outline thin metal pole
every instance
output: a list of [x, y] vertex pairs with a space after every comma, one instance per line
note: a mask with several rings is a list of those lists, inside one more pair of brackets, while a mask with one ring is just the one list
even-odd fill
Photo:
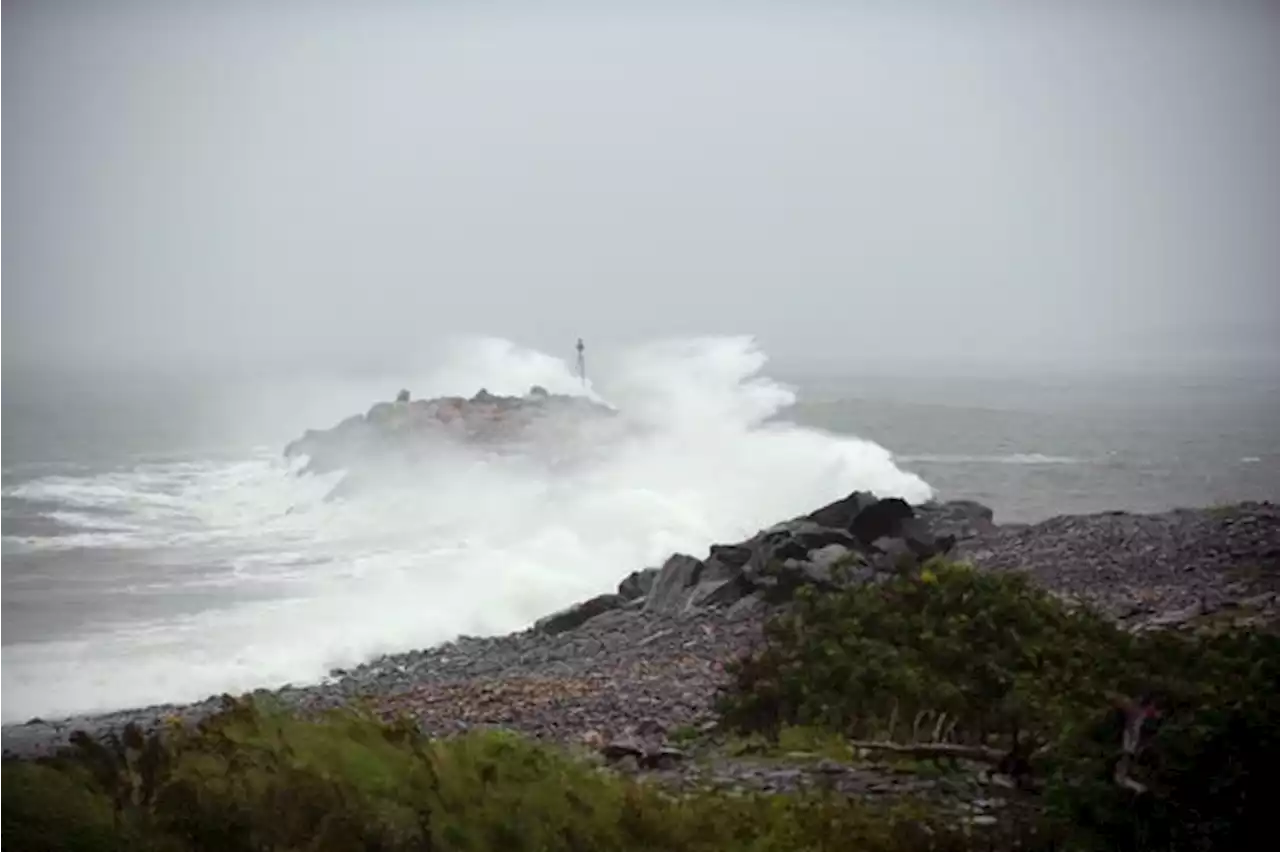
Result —
[[586, 387], [586, 379], [585, 356], [584, 352], [585, 348], [583, 340], [579, 338], [576, 345], [577, 357], [577, 369], [582, 385]]

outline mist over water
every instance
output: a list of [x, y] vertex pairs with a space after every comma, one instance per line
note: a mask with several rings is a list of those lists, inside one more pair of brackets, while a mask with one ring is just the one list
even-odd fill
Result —
[[[456, 445], [442, 452], [422, 481], [332, 503], [323, 500], [337, 477], [298, 476], [281, 459], [279, 446], [265, 446], [241, 458], [179, 458], [138, 463], [99, 473], [43, 475], [5, 486], [5, 500], [55, 508], [43, 514], [58, 527], [55, 535], [6, 531], [5, 618], [24, 621], [30, 638], [5, 642], [4, 721], [202, 698], [212, 693], [318, 680], [330, 670], [383, 653], [430, 645], [459, 635], [507, 632], [581, 598], [609, 590], [629, 571], [658, 563], [675, 550], [702, 552], [711, 542], [734, 540], [859, 488], [920, 502], [932, 493], [923, 479], [897, 468], [888, 450], [869, 442], [795, 425], [774, 416], [795, 400], [792, 391], [760, 375], [766, 357], [746, 338], [703, 338], [642, 344], [601, 360], [587, 392], [621, 412], [610, 431], [570, 434], [570, 442], [592, 442], [573, 467], [552, 468], [535, 458], [503, 456]], [[532, 383], [560, 392], [584, 391], [564, 360], [492, 338], [454, 344], [446, 358], [414, 388], [416, 395], [526, 392]], [[31, 606], [57, 624], [32, 625]], [[360, 409], [395, 390], [381, 387]]]

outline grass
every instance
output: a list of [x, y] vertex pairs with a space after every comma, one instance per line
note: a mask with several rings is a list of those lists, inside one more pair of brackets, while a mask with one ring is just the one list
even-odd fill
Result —
[[996, 835], [965, 826], [928, 803], [905, 800], [891, 807], [875, 807], [833, 796], [738, 796], [708, 791], [677, 796], [574, 759], [566, 753], [502, 733], [473, 734], [445, 740], [428, 740], [405, 723], [386, 724], [367, 714], [344, 710], [308, 721], [245, 701], [228, 700], [224, 709], [194, 729], [175, 727], [145, 737], [137, 728], [101, 744], [82, 739], [74, 749], [50, 761], [6, 761], [3, 770], [3, 833], [8, 848], [27, 850], [132, 850], [163, 852], [190, 850], [446, 850], [455, 851], [592, 850], [707, 850], [962, 850], [981, 848]]

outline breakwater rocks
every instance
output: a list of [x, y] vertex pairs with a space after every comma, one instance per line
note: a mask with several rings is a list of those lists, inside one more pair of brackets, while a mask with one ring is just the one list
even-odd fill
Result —
[[[662, 565], [634, 571], [593, 599], [542, 619], [524, 631], [500, 637], [464, 637], [430, 649], [391, 655], [334, 675], [324, 684], [275, 690], [275, 700], [307, 713], [362, 700], [385, 714], [407, 714], [429, 733], [445, 735], [478, 728], [500, 727], [586, 751], [612, 765], [683, 785], [707, 772], [707, 762], [686, 760], [683, 735], [708, 729], [716, 690], [724, 681], [724, 665], [759, 642], [763, 620], [801, 587], [836, 588], [849, 583], [872, 583], [938, 553], [968, 560], [987, 571], [1027, 570], [1038, 582], [1069, 599], [1086, 601], [1135, 629], [1190, 627], [1210, 622], [1275, 622], [1280, 608], [1280, 507], [1261, 502], [1149, 515], [1113, 513], [1053, 518], [1033, 525], [1001, 526], [981, 504], [959, 501], [919, 506], [859, 493], [762, 531], [742, 542], [712, 545], [705, 554], [675, 554]], [[717, 783], [779, 790], [819, 783], [877, 792], [903, 787], [887, 775], [868, 776], [863, 768], [801, 761], [789, 768], [716, 758]], [[171, 715], [191, 721], [217, 708], [216, 699], [185, 707], [152, 708], [94, 717], [4, 727], [5, 752], [26, 755], [48, 752], [76, 728], [99, 734], [136, 720], [148, 727]]]

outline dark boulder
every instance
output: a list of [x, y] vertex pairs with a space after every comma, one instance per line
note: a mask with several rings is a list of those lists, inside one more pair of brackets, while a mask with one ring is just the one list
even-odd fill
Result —
[[878, 498], [869, 492], [855, 491], [846, 497], [825, 506], [801, 518], [811, 521], [821, 526], [852, 531], [854, 521], [861, 513], [879, 502]]
[[732, 579], [740, 575], [745, 567], [751, 560], [754, 553], [753, 540], [735, 545], [712, 544], [699, 580], [703, 582], [712, 582]]
[[575, 629], [591, 619], [620, 607], [627, 603], [627, 599], [618, 594], [602, 594], [538, 620], [533, 627], [536, 631], [547, 634], [556, 634]]
[[618, 594], [628, 601], [646, 597], [652, 588], [659, 572], [657, 568], [646, 568], [631, 573], [619, 583]]
[[863, 547], [868, 547], [878, 538], [898, 536], [905, 523], [913, 518], [915, 514], [911, 506], [900, 498], [885, 498], [864, 509], [854, 518], [850, 526], [850, 531]]
[[640, 580], [641, 571], [625, 579], [618, 589], [623, 596], [639, 595], [640, 582], [651, 582], [644, 605], [646, 611], [674, 615], [701, 608], [722, 609], [736, 613], [756, 612], [757, 608], [749, 599], [779, 603], [790, 599], [798, 588], [809, 586], [832, 590], [854, 584], [872, 583], [899, 571], [910, 569], [935, 556], [951, 552], [960, 534], [990, 518], [990, 511], [975, 503], [929, 504], [918, 517], [912, 506], [898, 498], [877, 498], [865, 492], [855, 492], [812, 513], [770, 527], [737, 544], [713, 544], [705, 561], [681, 553], [670, 558], [651, 580]]
[[704, 565], [702, 561], [685, 554], [675, 554], [666, 561], [659, 571], [647, 596], [644, 611], [672, 615], [682, 613], [687, 607], [693, 594], [691, 590], [698, 584]]

